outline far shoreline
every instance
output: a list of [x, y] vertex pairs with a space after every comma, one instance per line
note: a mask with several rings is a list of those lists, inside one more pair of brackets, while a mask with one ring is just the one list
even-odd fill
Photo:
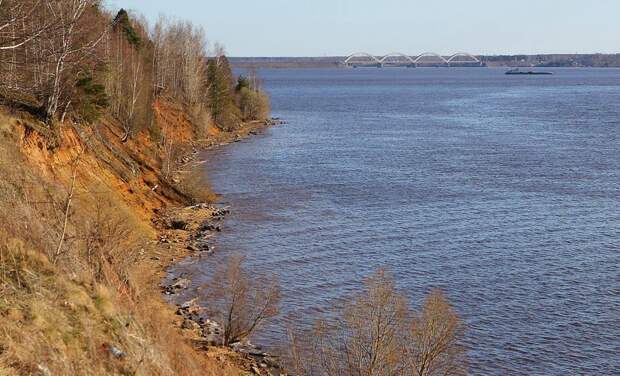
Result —
[[[496, 68], [514, 68], [519, 67], [526, 68], [620, 68], [620, 54], [602, 54], [594, 53], [592, 54], [528, 54], [506, 55], [476, 55], [483, 64], [483, 67]], [[256, 57], [239, 56], [230, 58], [231, 65], [238, 69], [263, 69], [268, 68], [291, 69], [334, 68], [348, 68], [341, 63], [348, 57], [344, 55], [340, 56], [295, 56], [285, 57], [281, 56], [273, 57], [266, 56]]]

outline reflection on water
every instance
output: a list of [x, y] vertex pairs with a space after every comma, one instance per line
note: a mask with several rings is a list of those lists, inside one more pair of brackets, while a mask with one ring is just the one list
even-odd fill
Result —
[[207, 172], [216, 189], [234, 209], [216, 243], [217, 255], [185, 268], [204, 281], [214, 264], [233, 251], [247, 254], [250, 269], [276, 271], [284, 287], [282, 319], [262, 333], [259, 342], [272, 343], [281, 336], [288, 321], [304, 325], [310, 317], [358, 288], [363, 277], [378, 267], [389, 268], [416, 304], [432, 286], [444, 289], [467, 324], [467, 343], [473, 374], [620, 374], [620, 70], [557, 70], [554, 76], [506, 77], [500, 69], [448, 69], [271, 70], [259, 72], [272, 96], [274, 115], [285, 118], [290, 124], [269, 130], [263, 135], [208, 153]]

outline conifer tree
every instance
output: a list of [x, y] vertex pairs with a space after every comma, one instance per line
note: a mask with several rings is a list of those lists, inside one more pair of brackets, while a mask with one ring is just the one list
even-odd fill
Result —
[[225, 130], [232, 130], [237, 126], [238, 122], [237, 109], [234, 102], [233, 89], [234, 91], [232, 72], [228, 59], [224, 56], [219, 56], [209, 61], [207, 71], [208, 90], [207, 93], [207, 103], [213, 120], [218, 127]]

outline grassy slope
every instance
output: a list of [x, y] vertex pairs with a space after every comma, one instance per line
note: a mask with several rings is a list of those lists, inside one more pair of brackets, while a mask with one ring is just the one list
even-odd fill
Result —
[[[172, 308], [163, 302], [158, 286], [164, 268], [185, 251], [156, 243], [158, 229], [153, 225], [157, 209], [182, 204], [187, 198], [161, 177], [161, 151], [144, 131], [126, 143], [120, 143], [120, 128], [105, 119], [94, 126], [63, 124], [59, 130], [60, 147], [50, 149], [46, 138], [35, 131], [40, 125], [25, 114], [9, 115], [0, 111], [0, 271], [0, 375], [27, 374], [87, 374], [91, 375], [112, 374], [167, 375], [177, 374], [224, 375], [244, 374], [233, 354], [223, 349], [212, 350], [205, 354], [194, 349], [178, 325], [179, 321]], [[178, 107], [165, 103], [157, 103], [156, 120], [160, 128], [187, 151], [192, 139], [191, 124]], [[124, 357], [114, 357], [111, 347], [123, 350]], [[233, 136], [217, 134], [221, 139]]]

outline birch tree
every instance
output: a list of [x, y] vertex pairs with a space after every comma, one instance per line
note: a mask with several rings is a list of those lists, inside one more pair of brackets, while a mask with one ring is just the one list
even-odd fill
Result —
[[64, 96], [67, 83], [70, 75], [66, 73], [78, 64], [84, 61], [103, 38], [105, 30], [93, 35], [89, 30], [92, 26], [84, 23], [84, 17], [88, 10], [93, 11], [98, 2], [94, 0], [46, 0], [46, 8], [49, 17], [59, 20], [59, 25], [54, 33], [44, 34], [44, 44], [49, 50], [49, 58], [48, 62], [51, 67], [49, 74], [51, 78], [44, 94], [44, 114], [47, 121], [52, 120], [57, 114], [60, 105], [63, 100], [68, 101]]
[[137, 20], [131, 20], [127, 12], [121, 9], [114, 20], [112, 30], [107, 39], [108, 47], [110, 51], [107, 58], [109, 70], [106, 85], [111, 102], [111, 111], [113, 116], [118, 119], [123, 127], [124, 132], [121, 138], [123, 142], [127, 140], [135, 130], [144, 124], [148, 123], [151, 110], [152, 100], [150, 60], [146, 51], [145, 42], [148, 38], [145, 25]]
[[42, 0], [33, 1], [23, 0], [0, 0], [0, 51], [18, 49], [39, 36], [45, 31], [50, 29], [54, 24], [54, 20], [48, 20], [42, 24], [34, 25], [28, 22], [33, 19], [35, 12], [45, 5]]
[[186, 22], [171, 22], [161, 17], [155, 25], [152, 35], [153, 45], [154, 85], [157, 90], [182, 100], [190, 107], [202, 104], [206, 85], [206, 65], [207, 55], [206, 50], [207, 42], [203, 29]]

